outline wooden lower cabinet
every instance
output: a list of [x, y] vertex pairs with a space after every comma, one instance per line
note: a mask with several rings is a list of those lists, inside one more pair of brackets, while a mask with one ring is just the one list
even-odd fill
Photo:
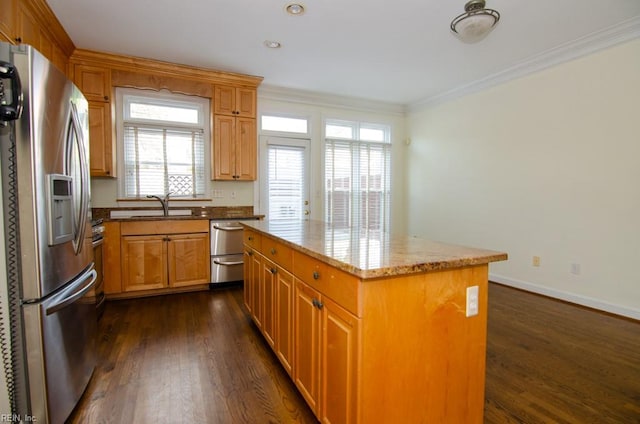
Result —
[[175, 291], [195, 290], [207, 286], [210, 281], [209, 220], [162, 220], [132, 221], [121, 222], [113, 221], [105, 222], [104, 260], [105, 264], [105, 294], [111, 298], [133, 297]]
[[359, 357], [359, 342], [360, 320], [334, 302], [300, 281], [296, 279], [295, 298], [295, 356], [294, 381], [301, 392], [322, 423], [339, 423], [352, 424], [357, 422], [357, 385]]
[[275, 352], [280, 361], [289, 375], [292, 375], [294, 359], [294, 291], [294, 278], [292, 274], [282, 268], [279, 267], [275, 283], [275, 323], [276, 329], [275, 338]]
[[271, 261], [263, 257], [261, 261], [260, 289], [259, 290], [262, 315], [262, 331], [267, 341], [273, 349], [275, 345], [276, 322], [275, 307], [275, 296], [277, 276], [278, 270], [275, 264]]
[[208, 234], [196, 233], [194, 234], [127, 236], [123, 236], [121, 244], [123, 262], [122, 269], [123, 287], [124, 291], [130, 291], [145, 290], [205, 284], [209, 282], [208, 273], [209, 256], [202, 253], [208, 251]]
[[204, 284], [209, 283], [210, 261], [210, 257], [207, 253], [209, 250], [209, 235], [206, 233], [197, 233], [193, 234], [180, 234], [168, 236], [168, 285], [171, 287], [180, 287]]
[[166, 236], [124, 236], [121, 241], [122, 259], [122, 282], [124, 291], [149, 290], [163, 288], [167, 286], [167, 255]]
[[[246, 267], [246, 288], [252, 317], [270, 343], [300, 392], [320, 422], [338, 424], [401, 423], [450, 423], [481, 424], [483, 419], [488, 285], [488, 265], [484, 264], [429, 272], [401, 274], [363, 280], [270, 237], [268, 233], [260, 233], [261, 240], [246, 230], [244, 250], [253, 252], [251, 266]], [[479, 315], [467, 317], [464, 309], [467, 287], [477, 286], [479, 291]]]

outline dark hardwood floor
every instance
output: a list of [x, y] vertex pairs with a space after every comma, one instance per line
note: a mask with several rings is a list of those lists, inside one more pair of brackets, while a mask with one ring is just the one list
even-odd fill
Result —
[[[99, 325], [98, 366], [86, 392], [68, 422], [73, 423], [294, 423], [316, 423], [315, 418], [257, 329], [252, 325], [242, 306], [242, 289], [232, 289], [110, 302]], [[640, 323], [604, 314], [491, 283], [488, 332], [485, 423], [640, 423]]]

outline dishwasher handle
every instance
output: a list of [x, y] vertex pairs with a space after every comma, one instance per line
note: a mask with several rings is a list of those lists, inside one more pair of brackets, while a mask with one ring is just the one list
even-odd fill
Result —
[[217, 230], [228, 231], [236, 231], [241, 230], [244, 228], [241, 226], [220, 226], [216, 224], [214, 224], [213, 227], [213, 229]]
[[242, 265], [245, 262], [243, 261], [223, 261], [216, 259], [214, 259], [213, 262], [214, 264], [226, 266]]

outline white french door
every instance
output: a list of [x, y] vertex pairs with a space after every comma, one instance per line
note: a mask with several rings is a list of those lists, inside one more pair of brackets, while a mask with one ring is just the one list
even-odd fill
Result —
[[284, 219], [301, 220], [310, 218], [309, 191], [309, 140], [305, 139], [267, 136], [261, 136], [262, 163], [260, 181], [262, 181], [260, 192], [260, 208], [268, 220]]

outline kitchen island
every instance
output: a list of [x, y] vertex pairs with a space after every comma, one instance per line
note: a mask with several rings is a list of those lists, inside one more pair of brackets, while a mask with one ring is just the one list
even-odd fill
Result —
[[505, 253], [440, 243], [412, 237], [394, 236], [376, 231], [338, 227], [315, 221], [244, 221], [245, 304], [256, 324], [309, 405], [320, 421], [330, 423], [481, 423], [483, 418], [488, 286], [488, 263], [508, 259]]

